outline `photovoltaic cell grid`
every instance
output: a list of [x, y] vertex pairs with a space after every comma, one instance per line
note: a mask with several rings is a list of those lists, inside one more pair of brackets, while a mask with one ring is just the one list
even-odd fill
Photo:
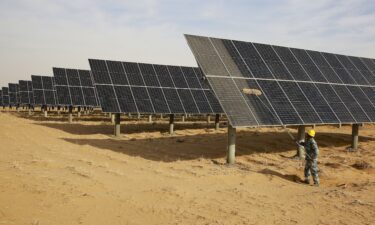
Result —
[[19, 88], [20, 104], [23, 105], [34, 105], [34, 96], [32, 86], [32, 82], [30, 81], [20, 80], [19, 83]]
[[2, 94], [3, 106], [9, 106], [9, 88], [7, 87], [2, 87]]
[[19, 103], [19, 85], [15, 83], [10, 83], [8, 84], [9, 90], [9, 105], [14, 106], [18, 105]]
[[100, 104], [104, 112], [137, 113], [143, 113], [152, 114], [156, 113], [175, 114], [204, 114], [221, 113], [223, 112], [218, 102], [209, 86], [201, 80], [202, 74], [198, 68], [150, 64], [100, 60], [89, 59], [94, 81], [98, 94]]
[[294, 125], [313, 124], [366, 123], [375, 121], [375, 61], [371, 59], [306, 50], [247, 42], [188, 35], [186, 36], [187, 41], [197, 61], [225, 111], [232, 126], [236, 127], [251, 126]]
[[92, 80], [91, 74], [89, 70], [83, 70], [60, 68], [53, 68], [53, 70], [55, 81], [55, 86], [57, 94], [57, 101], [59, 105], [66, 106], [71, 106], [96, 107], [99, 105], [97, 99], [96, 91], [94, 86]]
[[54, 87], [54, 82], [53, 77], [43, 76], [37, 76], [33, 75], [31, 76], [32, 80], [32, 86], [34, 97], [34, 101], [35, 105], [46, 106], [56, 106], [57, 104], [56, 99], [56, 95]]

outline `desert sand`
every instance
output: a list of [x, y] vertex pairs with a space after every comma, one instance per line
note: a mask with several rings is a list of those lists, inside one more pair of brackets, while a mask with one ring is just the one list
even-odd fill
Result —
[[[66, 115], [52, 115], [48, 118], [42, 118], [39, 112], [29, 118], [26, 112], [10, 112], [4, 109], [0, 114], [0, 224], [63, 225], [86, 224], [92, 225], [151, 224], [375, 224], [375, 126], [367, 125], [360, 128], [360, 149], [355, 152], [347, 152], [351, 139], [351, 127], [318, 126], [316, 139], [320, 147], [319, 161], [321, 184], [319, 188], [298, 183], [303, 177], [304, 162], [292, 159], [296, 146], [281, 128], [269, 128], [237, 129], [237, 162], [235, 166], [225, 165], [226, 143], [226, 127], [216, 131], [203, 121], [176, 123], [176, 134], [171, 138], [167, 133], [168, 127], [167, 120], [154, 122], [122, 120], [122, 137], [114, 137], [109, 119], [101, 115], [84, 116], [70, 125], [66, 123]], [[295, 137], [297, 130], [291, 129]]]

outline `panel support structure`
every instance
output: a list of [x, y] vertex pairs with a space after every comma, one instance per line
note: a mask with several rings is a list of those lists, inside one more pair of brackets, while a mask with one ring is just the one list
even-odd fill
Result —
[[235, 158], [236, 134], [236, 128], [235, 128], [230, 125], [228, 125], [228, 135], [227, 158], [227, 164], [229, 164], [230, 165], [235, 163]]
[[73, 111], [73, 107], [71, 106], [69, 106], [68, 117], [68, 122], [70, 125], [73, 121], [73, 114], [72, 116]]
[[174, 119], [175, 115], [174, 114], [170, 114], [169, 127], [169, 134], [172, 135], [173, 135], [174, 131]]
[[111, 123], [114, 124], [115, 124], [115, 114], [111, 114], [113, 113], [109, 114], [111, 115], [110, 119], [111, 117]]
[[78, 107], [77, 117], [80, 118], [81, 116], [81, 107]]
[[353, 124], [352, 127], [352, 148], [353, 150], [357, 150], [358, 148], [358, 144], [359, 128], [359, 124]]
[[48, 109], [46, 105], [44, 108], [44, 117], [47, 118], [48, 116]]
[[115, 113], [117, 114], [113, 114], [115, 118], [114, 133], [115, 136], [118, 137], [120, 136], [121, 132], [120, 124], [121, 120], [121, 114], [119, 113]]
[[149, 115], [148, 118], [148, 122], [151, 123], [152, 121], [152, 115]]
[[216, 114], [215, 119], [215, 130], [218, 130], [220, 125], [220, 114]]
[[[298, 125], [298, 132], [297, 139], [298, 143], [306, 141], [305, 140], [305, 127], [304, 125], [300, 125], [299, 127]], [[305, 155], [304, 147], [300, 145], [298, 145], [297, 148], [297, 152], [296, 156], [300, 159], [304, 159]]]

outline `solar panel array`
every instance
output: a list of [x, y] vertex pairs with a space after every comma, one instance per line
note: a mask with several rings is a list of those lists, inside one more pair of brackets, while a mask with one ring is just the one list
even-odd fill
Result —
[[1, 91], [0, 89], [0, 106], [4, 106], [3, 101], [2, 89]]
[[157, 113], [174, 114], [204, 114], [219, 113], [223, 112], [218, 102], [209, 86], [201, 80], [202, 74], [198, 68], [174, 66], [137, 63], [89, 59], [91, 69], [95, 86], [97, 90], [100, 104], [104, 112], [125, 113], [142, 113], [153, 114]]
[[34, 97], [34, 101], [35, 105], [46, 106], [56, 106], [57, 104], [56, 99], [56, 95], [54, 87], [54, 82], [53, 77], [43, 76], [37, 76], [33, 75], [31, 76], [32, 80], [32, 86]]
[[20, 104], [23, 105], [34, 105], [34, 96], [32, 86], [32, 82], [30, 81], [20, 80], [19, 83], [19, 88]]
[[9, 88], [7, 87], [2, 87], [2, 92], [3, 106], [9, 106]]
[[18, 105], [19, 103], [19, 95], [18, 93], [19, 89], [19, 85], [15, 83], [10, 83], [8, 84], [9, 90], [9, 105], [14, 106]]
[[91, 74], [89, 70], [83, 70], [60, 68], [53, 68], [53, 70], [55, 81], [55, 86], [57, 94], [57, 101], [59, 105], [64, 106], [73, 106], [96, 107], [99, 105], [97, 99], [96, 91], [94, 86], [92, 80]]
[[358, 123], [375, 122], [375, 61], [372, 59], [348, 56], [307, 50], [238, 41], [197, 36], [185, 35], [188, 43], [196, 59], [225, 111], [232, 126], [236, 127], [245, 126], [259, 126], [284, 125]]

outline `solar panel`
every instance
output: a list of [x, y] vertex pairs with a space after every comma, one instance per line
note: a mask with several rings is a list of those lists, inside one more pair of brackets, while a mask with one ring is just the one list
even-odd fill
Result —
[[10, 103], [9, 98], [9, 88], [7, 87], [2, 87], [2, 94], [3, 106], [9, 106], [9, 101]]
[[2, 89], [1, 91], [0, 89], [0, 106], [4, 106], [3, 101]]
[[53, 68], [54, 77], [56, 82], [55, 86], [57, 94], [57, 100], [59, 105], [66, 106], [75, 106], [91, 107], [95, 107], [99, 106], [97, 98], [96, 90], [93, 84], [92, 79], [91, 72], [88, 70], [83, 70], [60, 68]]
[[46, 106], [55, 106], [57, 105], [56, 98], [56, 92], [54, 88], [54, 82], [53, 77], [43, 76], [37, 76], [33, 75], [31, 76], [32, 80], [32, 88], [34, 96], [34, 101], [35, 105]]
[[102, 60], [89, 59], [91, 69], [95, 86], [97, 90], [100, 104], [104, 112], [123, 113], [141, 113], [153, 114], [157, 113], [176, 114], [202, 114], [223, 113], [220, 105], [208, 86], [203, 82], [201, 72], [198, 68], [175, 66], [138, 63]]
[[375, 96], [374, 92], [375, 80], [375, 65], [374, 60], [364, 58], [300, 49], [246, 42], [190, 35], [186, 35], [187, 41], [197, 61], [229, 119], [231, 125], [235, 127], [248, 126], [293, 125], [317, 124], [362, 123], [375, 122]]
[[19, 85], [14, 83], [10, 83], [8, 84], [9, 90], [9, 105], [13, 106], [17, 106], [19, 103], [19, 97], [18, 93]]
[[32, 83], [31, 81], [21, 80], [19, 82], [19, 88], [20, 104], [23, 105], [34, 105], [34, 96], [32, 87]]

